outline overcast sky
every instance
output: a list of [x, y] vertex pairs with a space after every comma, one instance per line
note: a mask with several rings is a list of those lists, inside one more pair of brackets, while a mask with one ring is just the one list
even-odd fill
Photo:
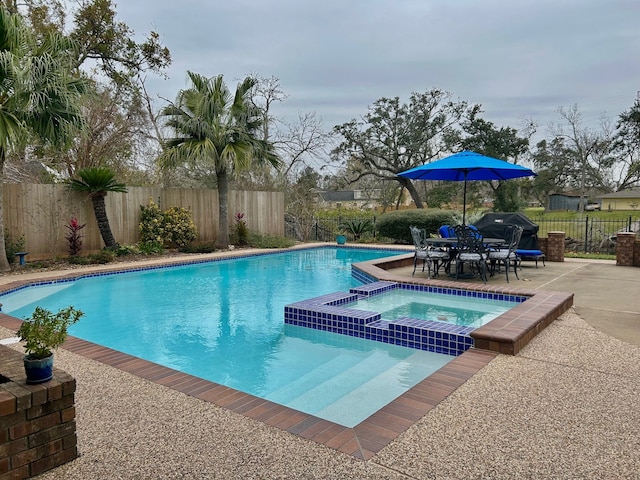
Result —
[[119, 20], [126, 22], [141, 38], [152, 29], [158, 32], [174, 58], [167, 80], [152, 80], [149, 90], [173, 100], [179, 90], [186, 87], [187, 69], [208, 76], [222, 74], [232, 91], [240, 78], [252, 73], [264, 77], [277, 76], [288, 99], [274, 111], [276, 116], [294, 120], [299, 112], [315, 112], [323, 119], [326, 129], [366, 114], [368, 106], [381, 97], [398, 97], [407, 102], [410, 93], [439, 88], [453, 93], [454, 98], [483, 105], [483, 117], [500, 127], [520, 128], [527, 118], [537, 123], [542, 134], [551, 122], [559, 121], [557, 107], [578, 104], [585, 125], [596, 129], [603, 114], [614, 120], [633, 105], [640, 87], [640, 0], [254, 0], [209, 1], [205, 0], [116, 0]]

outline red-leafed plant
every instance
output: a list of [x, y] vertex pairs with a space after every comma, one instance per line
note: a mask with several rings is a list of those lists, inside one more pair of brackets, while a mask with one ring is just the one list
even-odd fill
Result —
[[235, 233], [238, 245], [247, 245], [248, 243], [249, 230], [245, 220], [245, 214], [240, 212], [239, 212], [234, 215], [235, 221]]
[[70, 256], [77, 256], [81, 250], [82, 244], [82, 237], [84, 236], [80, 232], [85, 226], [87, 224], [79, 224], [77, 217], [72, 217], [69, 221], [66, 227], [69, 232], [65, 237], [68, 243], [68, 249]]

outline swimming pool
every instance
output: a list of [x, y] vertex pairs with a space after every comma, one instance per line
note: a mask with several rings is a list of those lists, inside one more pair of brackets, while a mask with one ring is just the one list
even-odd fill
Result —
[[74, 336], [249, 393], [346, 426], [353, 426], [450, 361], [452, 357], [287, 325], [283, 321], [284, 304], [360, 284], [351, 277], [351, 264], [398, 254], [392, 250], [325, 247], [173, 267], [91, 277], [42, 285], [19, 290], [2, 297], [3, 311], [19, 318], [29, 317], [36, 305], [53, 310], [72, 305], [86, 313], [85, 317], [69, 331]]

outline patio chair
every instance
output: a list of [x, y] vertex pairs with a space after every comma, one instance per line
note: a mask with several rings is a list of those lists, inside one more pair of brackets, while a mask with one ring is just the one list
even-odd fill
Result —
[[470, 264], [472, 272], [476, 269], [484, 283], [488, 282], [486, 274], [487, 270], [488, 253], [484, 244], [482, 236], [477, 234], [477, 231], [472, 229], [468, 226], [460, 225], [455, 227], [457, 239], [457, 247], [455, 279], [457, 280], [459, 275], [462, 271], [465, 263]]
[[433, 268], [434, 276], [438, 276], [440, 266], [444, 264], [446, 269], [450, 258], [449, 256], [449, 252], [443, 250], [426, 244], [426, 230], [414, 226], [410, 226], [411, 233], [415, 248], [414, 259], [414, 267], [412, 275], [413, 277], [417, 267], [417, 261], [422, 258], [423, 264], [422, 272], [424, 272], [425, 263], [427, 265], [428, 273], [428, 278], [432, 277], [431, 273]]
[[510, 266], [512, 265], [517, 279], [520, 279], [517, 272], [518, 262], [518, 257], [516, 253], [517, 247], [523, 232], [523, 228], [518, 225], [508, 225], [505, 230], [505, 234], [506, 245], [503, 247], [495, 249], [489, 251], [490, 271], [490, 275], [494, 276], [496, 264], [500, 265], [504, 265], [505, 269], [507, 283], [509, 283], [509, 279], [508, 274]]

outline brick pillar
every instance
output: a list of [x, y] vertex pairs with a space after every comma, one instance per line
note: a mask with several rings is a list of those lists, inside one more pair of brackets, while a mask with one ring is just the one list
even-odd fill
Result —
[[565, 236], [565, 232], [555, 231], [553, 232], [548, 232], [547, 246], [546, 255], [546, 260], [552, 262], [564, 262]]
[[546, 256], [548, 249], [548, 239], [545, 237], [539, 237], [538, 240], [538, 249], [540, 249]]
[[616, 249], [616, 265], [621, 266], [634, 266], [634, 246], [636, 238], [636, 234], [632, 232], [617, 232]]
[[634, 242], [633, 259], [633, 266], [638, 267], [640, 267], [640, 238], [636, 237], [635, 244]]

